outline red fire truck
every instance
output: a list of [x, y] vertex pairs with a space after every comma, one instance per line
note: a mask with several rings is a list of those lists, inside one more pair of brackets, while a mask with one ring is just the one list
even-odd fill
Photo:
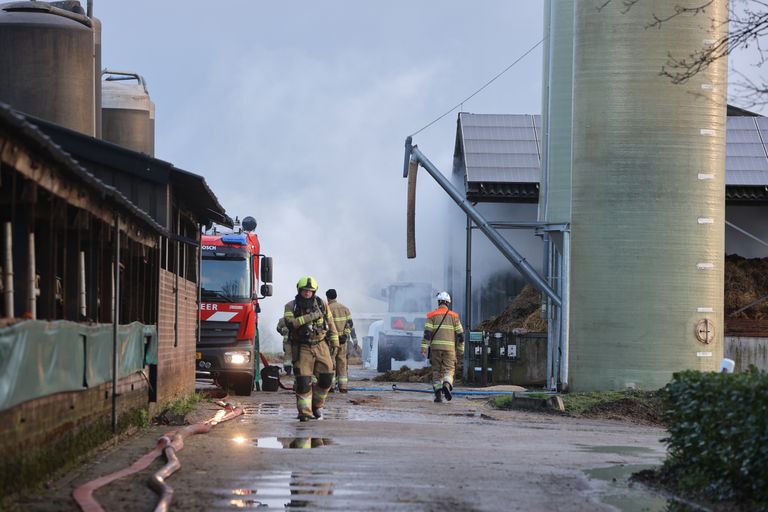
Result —
[[272, 259], [260, 253], [260, 245], [257, 235], [253, 231], [256, 227], [256, 220], [245, 216], [240, 227], [236, 219], [234, 232], [226, 233], [203, 234], [201, 242], [202, 258], [200, 301], [200, 335], [198, 339], [196, 358], [197, 377], [212, 378], [215, 383], [227, 390], [231, 389], [238, 395], [249, 395], [258, 381], [259, 355], [258, 320], [259, 300], [272, 295]]

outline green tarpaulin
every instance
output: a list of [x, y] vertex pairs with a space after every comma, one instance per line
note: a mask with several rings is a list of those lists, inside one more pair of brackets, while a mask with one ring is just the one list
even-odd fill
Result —
[[[24, 321], [0, 329], [0, 411], [26, 401], [60, 392], [82, 390], [112, 380], [113, 325], [109, 324], [88, 325], [65, 321]], [[143, 369], [146, 364], [157, 364], [157, 340], [156, 327], [136, 322], [119, 326], [118, 373], [121, 378]]]

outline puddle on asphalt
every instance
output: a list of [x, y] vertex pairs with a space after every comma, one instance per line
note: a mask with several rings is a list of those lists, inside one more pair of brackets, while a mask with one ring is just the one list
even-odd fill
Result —
[[[632, 474], [647, 469], [652, 469], [658, 467], [657, 465], [621, 465], [584, 471], [591, 480], [598, 480], [606, 483], [598, 492], [600, 501], [617, 508], [623, 512], [667, 512], [671, 510], [682, 512], [687, 511], [685, 507], [681, 508], [679, 503], [667, 499], [639, 486], [630, 486], [629, 479]], [[617, 447], [621, 448], [632, 448], [630, 447]], [[617, 453], [613, 451], [608, 453]]]
[[257, 476], [244, 487], [231, 490], [230, 493], [223, 493], [231, 508], [257, 508], [262, 509], [310, 508], [315, 509], [322, 505], [322, 499], [326, 496], [352, 496], [366, 494], [362, 491], [349, 489], [329, 480], [329, 473], [297, 472], [276, 472]]
[[[324, 419], [329, 420], [398, 422], [409, 422], [418, 421], [422, 423], [427, 422], [440, 422], [440, 419], [425, 414], [405, 412], [397, 410], [375, 409], [363, 407], [337, 409], [326, 408], [323, 415]], [[297, 413], [294, 406], [270, 403], [264, 403], [244, 407], [244, 418], [247, 422], [249, 417], [276, 416], [286, 418], [295, 419]]]
[[306, 449], [322, 447], [334, 444], [331, 438], [301, 437], [265, 437], [248, 439], [243, 437], [235, 437], [231, 440], [237, 444], [248, 444], [262, 448], [275, 449]]

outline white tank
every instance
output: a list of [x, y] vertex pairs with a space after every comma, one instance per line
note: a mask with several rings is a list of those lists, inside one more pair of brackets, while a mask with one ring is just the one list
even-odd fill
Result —
[[107, 77], [102, 83], [102, 139], [132, 150], [154, 156], [155, 142], [155, 105], [151, 100], [143, 77], [134, 73], [128, 73], [105, 70], [103, 74]]

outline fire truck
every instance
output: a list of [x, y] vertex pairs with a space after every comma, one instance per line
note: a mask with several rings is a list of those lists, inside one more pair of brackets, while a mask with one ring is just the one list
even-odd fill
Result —
[[238, 395], [250, 395], [258, 380], [259, 357], [258, 316], [260, 311], [259, 300], [272, 295], [272, 258], [261, 254], [259, 239], [253, 231], [256, 227], [256, 221], [251, 217], [245, 217], [240, 225], [236, 218], [234, 232], [205, 234], [201, 238], [201, 249], [200, 328], [196, 354], [196, 377], [209, 378], [226, 390], [232, 390]]

